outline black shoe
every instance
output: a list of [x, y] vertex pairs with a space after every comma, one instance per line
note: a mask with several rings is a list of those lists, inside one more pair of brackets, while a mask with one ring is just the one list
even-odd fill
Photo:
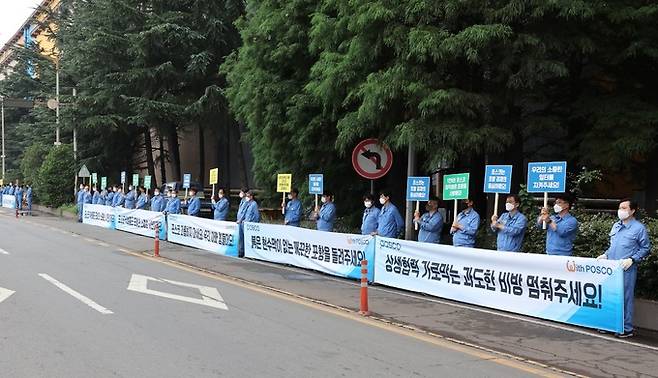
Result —
[[616, 337], [622, 339], [624, 339], [634, 337], [634, 331], [631, 330], [620, 334], [616, 334]]
[[603, 334], [610, 334], [611, 332], [605, 330], [599, 329], [597, 329], [598, 333]]

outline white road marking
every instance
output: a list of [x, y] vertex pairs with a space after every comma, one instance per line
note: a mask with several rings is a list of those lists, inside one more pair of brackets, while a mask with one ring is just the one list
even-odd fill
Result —
[[15, 291], [14, 291], [0, 287], [0, 303], [1, 303], [15, 293]]
[[98, 242], [97, 240], [97, 244], [100, 246], [105, 247], [109, 247], [109, 244], [102, 242]]
[[[127, 289], [133, 291], [171, 299], [202, 305], [225, 310], [229, 310], [224, 302], [223, 299], [216, 288], [185, 283], [169, 280], [156, 278], [137, 274], [133, 274]], [[183, 296], [149, 289], [148, 288], [148, 280], [179, 286], [198, 289], [203, 299]]]
[[11, 254], [5, 250], [1, 248], [0, 249], [0, 254], [7, 255]]
[[53, 278], [47, 274], [42, 273], [38, 275], [40, 276], [60, 289], [102, 314], [113, 314], [112, 311], [98, 304], [92, 300]]

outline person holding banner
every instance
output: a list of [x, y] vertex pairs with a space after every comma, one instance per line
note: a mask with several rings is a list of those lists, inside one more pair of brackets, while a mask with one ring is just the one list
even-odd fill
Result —
[[419, 242], [440, 244], [440, 238], [443, 225], [443, 219], [441, 213], [438, 212], [438, 198], [432, 195], [426, 205], [427, 212], [422, 215], [417, 210], [414, 214], [414, 223], [418, 224], [419, 228], [418, 239]]
[[187, 210], [187, 215], [190, 216], [195, 216], [195, 217], [199, 216], [200, 212], [201, 205], [200, 200], [196, 195], [196, 189], [190, 187], [189, 191], [190, 197], [188, 201], [186, 201], [188, 205]]
[[469, 198], [464, 200], [463, 203], [466, 208], [458, 214], [456, 221], [452, 225], [450, 232], [453, 237], [453, 246], [473, 248], [475, 247], [477, 231], [480, 223], [480, 216], [474, 209], [474, 204], [473, 200]]
[[93, 185], [92, 188], [92, 204], [98, 204], [100, 194], [97, 189], [95, 185]]
[[404, 228], [404, 220], [396, 206], [390, 201], [390, 191], [385, 190], [380, 193], [379, 201], [382, 206], [378, 216], [378, 227], [375, 235], [391, 238], [397, 238]]
[[361, 229], [362, 235], [373, 235], [376, 233], [378, 226], [378, 220], [380, 209], [375, 206], [373, 206], [374, 200], [373, 196], [370, 194], [366, 194], [363, 198], [365, 208], [363, 213]]
[[123, 207], [125, 200], [125, 196], [123, 193], [123, 189], [120, 185], [116, 187], [116, 192], [113, 199], [113, 207]]
[[180, 212], [181, 201], [178, 197], [178, 194], [176, 190], [172, 189], [169, 193], [169, 200], [167, 203], [165, 210], [165, 214], [179, 214]]
[[651, 243], [645, 226], [635, 218], [636, 212], [638, 208], [638, 203], [630, 199], [626, 198], [620, 201], [618, 212], [619, 221], [613, 225], [610, 234], [610, 245], [607, 251], [603, 254], [597, 257], [597, 259], [603, 259], [620, 260], [622, 268], [624, 269], [624, 332], [616, 335], [619, 338], [628, 338], [634, 336], [633, 316], [634, 314], [634, 293], [637, 276], [637, 271], [638, 263], [648, 255], [651, 249]]
[[213, 219], [219, 221], [226, 221], [230, 206], [229, 202], [225, 195], [225, 188], [219, 188], [217, 195], [213, 198], [212, 202], [213, 214]]
[[301, 202], [298, 198], [299, 192], [297, 188], [293, 188], [288, 195], [288, 202], [281, 205], [286, 208], [285, 209], [284, 224], [296, 227], [300, 226], [302, 215], [302, 206]]
[[333, 196], [330, 192], [326, 191], [324, 192], [321, 198], [322, 205], [319, 210], [316, 206], [314, 213], [314, 217], [317, 222], [317, 230], [321, 231], [332, 232], [334, 225], [336, 217], [336, 208], [333, 202]]
[[155, 188], [153, 197], [151, 198], [149, 206], [151, 211], [158, 212], [163, 212], [165, 208], [164, 203], [164, 199], [160, 193], [160, 192], [159, 188]]
[[573, 248], [573, 243], [578, 232], [579, 225], [576, 219], [569, 213], [573, 203], [571, 195], [564, 193], [556, 196], [556, 200], [553, 209], [556, 215], [550, 215], [548, 208], [542, 208], [540, 217], [538, 218], [537, 227], [542, 228], [545, 221], [547, 225], [546, 250], [546, 254], [553, 255], [571, 256]]
[[499, 217], [494, 214], [491, 219], [491, 228], [493, 232], [497, 234], [497, 251], [517, 252], [521, 251], [527, 225], [527, 218], [519, 211], [520, 199], [517, 195], [508, 195], [505, 206], [506, 212]]
[[104, 205], [108, 206], [112, 206], [116, 190], [116, 187], [111, 187], [111, 186], [107, 188], [107, 194], [106, 196]]

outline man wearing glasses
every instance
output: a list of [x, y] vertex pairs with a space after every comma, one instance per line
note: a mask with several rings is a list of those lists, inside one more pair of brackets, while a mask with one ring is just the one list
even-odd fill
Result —
[[546, 252], [549, 255], [555, 255], [570, 256], [572, 253], [574, 241], [578, 232], [578, 221], [569, 213], [572, 206], [573, 200], [570, 195], [565, 193], [557, 196], [553, 209], [555, 214], [551, 216], [548, 208], [543, 208], [537, 222], [537, 227], [542, 228], [545, 221], [547, 225]]

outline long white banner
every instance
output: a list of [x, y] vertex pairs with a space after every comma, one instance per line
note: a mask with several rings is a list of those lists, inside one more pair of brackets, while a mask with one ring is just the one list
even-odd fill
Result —
[[615, 332], [623, 332], [623, 272], [618, 261], [519, 253], [509, 253], [399, 240], [377, 237], [375, 264], [375, 283], [433, 295], [440, 297], [541, 318]]
[[14, 209], [16, 204], [16, 199], [14, 195], [7, 194], [3, 194], [2, 197], [2, 207], [7, 208]]
[[325, 232], [289, 226], [255, 223], [245, 223], [244, 228], [244, 235], [245, 257], [300, 267], [314, 270], [337, 276], [360, 279], [360, 264], [363, 259], [368, 259], [368, 269], [369, 281], [373, 280], [374, 237], [367, 235], [359, 235]]
[[163, 213], [137, 209], [128, 209], [115, 207], [116, 221], [116, 229], [149, 237], [155, 237], [155, 227], [158, 226], [159, 230], [159, 236], [160, 240], [165, 240], [166, 234], [165, 217]]
[[233, 256], [238, 257], [239, 233], [239, 229], [237, 224], [233, 222], [217, 221], [203, 218], [174, 214], [167, 215], [167, 240], [171, 242], [189, 246], [224, 255]]
[[114, 208], [109, 206], [92, 204], [83, 204], [83, 223], [110, 229], [115, 229], [116, 225], [116, 217]]

